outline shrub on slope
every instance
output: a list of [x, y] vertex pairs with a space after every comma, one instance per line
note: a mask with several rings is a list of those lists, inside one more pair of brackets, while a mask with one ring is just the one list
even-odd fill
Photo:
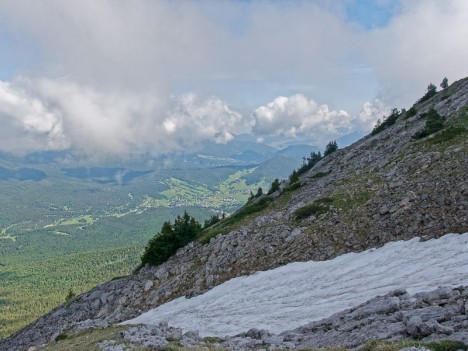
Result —
[[170, 221], [165, 222], [162, 227], [160, 232], [158, 233], [149, 241], [141, 258], [142, 264], [159, 265], [166, 261], [179, 249], [195, 239], [202, 230], [201, 224], [185, 212], [182, 217], [178, 216], [172, 225]]

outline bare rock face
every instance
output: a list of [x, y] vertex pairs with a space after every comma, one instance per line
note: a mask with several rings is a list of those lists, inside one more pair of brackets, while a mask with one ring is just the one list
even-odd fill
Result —
[[357, 307], [344, 311], [324, 320], [312, 323], [292, 331], [283, 333], [284, 338], [291, 341], [299, 348], [316, 348], [337, 345], [351, 348], [355, 348], [370, 340], [390, 340], [394, 341], [406, 338], [412, 338], [424, 341], [435, 341], [443, 339], [448, 339], [466, 342], [466, 333], [468, 329], [468, 319], [465, 313], [463, 305], [468, 298], [468, 287], [460, 287], [455, 289], [444, 287], [427, 293], [417, 294], [410, 296], [403, 290], [394, 291], [384, 296], [373, 299]]
[[[468, 140], [461, 138], [431, 144], [430, 137], [420, 141], [413, 141], [411, 137], [425, 126], [424, 113], [433, 107], [452, 124], [468, 120], [468, 78], [454, 84], [425, 103], [416, 105], [418, 113], [406, 119], [404, 114], [396, 124], [376, 135], [367, 137], [322, 159], [315, 167], [301, 177], [301, 189], [294, 191], [275, 194], [272, 204], [256, 218], [246, 225], [235, 228], [227, 235], [219, 235], [206, 244], [194, 242], [181, 249], [165, 263], [157, 267], [144, 267], [137, 274], [105, 283], [67, 302], [5, 340], [0, 341], [0, 349], [18, 351], [46, 343], [63, 331], [108, 326], [137, 316], [141, 313], [180, 296], [196, 296], [234, 277], [274, 268], [294, 261], [327, 260], [348, 252], [358, 252], [373, 247], [379, 247], [391, 241], [407, 239], [417, 236], [427, 239], [434, 238], [446, 233], [468, 232]], [[350, 312], [346, 323], [329, 322], [341, 325], [334, 334], [346, 332], [364, 320], [377, 328], [371, 334], [378, 338], [388, 338], [403, 331], [407, 336], [425, 337], [437, 334], [455, 335], [459, 330], [439, 319], [427, 319], [425, 315], [408, 315], [398, 314], [409, 302], [400, 295], [395, 295]], [[295, 210], [325, 198], [332, 201], [326, 212], [298, 220], [295, 215]], [[380, 331], [379, 316], [394, 315], [395, 321]], [[346, 345], [358, 344], [364, 336], [353, 335], [353, 339], [345, 340]], [[324, 328], [320, 327], [325, 341], [334, 339]], [[302, 338], [300, 346], [315, 345], [311, 340]], [[300, 342], [290, 335], [285, 342]], [[428, 314], [435, 312], [429, 308]]]

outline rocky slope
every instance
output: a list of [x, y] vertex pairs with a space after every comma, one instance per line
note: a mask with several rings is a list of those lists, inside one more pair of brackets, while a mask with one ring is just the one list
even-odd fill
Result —
[[[468, 344], [468, 287], [449, 288], [445, 287], [428, 292], [424, 292], [411, 295], [404, 290], [395, 290], [383, 296], [379, 296], [351, 309], [347, 309], [328, 318], [279, 334], [273, 334], [267, 330], [253, 329], [232, 337], [216, 338], [218, 346], [235, 350], [282, 349], [315, 349], [339, 345], [348, 348], [355, 348], [373, 340], [388, 340], [395, 341], [403, 339], [414, 338], [423, 342], [431, 342], [443, 340], [456, 340]], [[114, 351], [119, 343], [125, 344], [125, 349], [141, 346], [161, 347], [176, 340], [182, 346], [199, 349], [210, 346], [210, 339], [202, 338], [195, 332], [191, 331], [184, 333], [181, 329], [168, 327], [164, 322], [156, 326], [151, 325], [131, 326], [115, 338], [101, 344], [103, 350]]]
[[[397, 343], [393, 349], [399, 350], [398, 342], [412, 338], [419, 340], [415, 343], [420, 347], [428, 343], [453, 341], [452, 346], [462, 347], [461, 343], [468, 344], [468, 320], [467, 313], [468, 287], [449, 288], [445, 287], [428, 292], [411, 295], [404, 290], [395, 290], [385, 295], [374, 298], [365, 303], [343, 311], [323, 320], [311, 323], [296, 329], [277, 334], [261, 329], [251, 329], [238, 335], [230, 337], [203, 338], [195, 331], [184, 331], [179, 328], [168, 326], [166, 322], [155, 325], [142, 325], [91, 330], [87, 332], [71, 335], [64, 341], [59, 341], [60, 350], [88, 350], [89, 339], [94, 339], [92, 344], [95, 350], [110, 351], [141, 350], [185, 349], [196, 350], [256, 350], [295, 349], [304, 350], [339, 346], [351, 349], [364, 344], [368, 350], [378, 349], [376, 346], [372, 347], [373, 340], [385, 340]], [[53, 351], [55, 345], [51, 345], [43, 351]]]
[[[374, 136], [370, 135], [353, 144], [326, 157], [301, 178], [301, 187], [294, 191], [285, 191], [270, 195], [273, 200], [266, 209], [230, 227], [227, 235], [218, 235], [205, 244], [194, 242], [181, 249], [166, 263], [158, 267], [144, 267], [135, 275], [111, 281], [73, 299], [0, 343], [0, 350], [26, 350], [31, 346], [47, 343], [64, 331], [92, 327], [103, 327], [135, 317], [145, 311], [177, 297], [197, 295], [231, 278], [280, 266], [290, 262], [311, 260], [326, 260], [348, 252], [354, 252], [381, 246], [387, 242], [419, 236], [427, 238], [437, 237], [448, 232], [460, 233], [468, 231], [468, 140], [466, 130], [468, 126], [468, 78], [455, 83], [426, 102], [415, 105], [417, 112], [413, 117], [408, 113], [401, 115], [395, 124]], [[443, 131], [435, 135], [438, 139], [430, 136], [417, 141], [411, 140], [414, 134], [425, 127], [426, 119], [425, 114], [432, 108], [447, 119], [446, 125], [456, 125], [466, 129], [452, 138]], [[322, 205], [323, 213], [298, 219], [295, 211], [309, 204]], [[221, 223], [218, 227], [220, 231], [228, 231]]]

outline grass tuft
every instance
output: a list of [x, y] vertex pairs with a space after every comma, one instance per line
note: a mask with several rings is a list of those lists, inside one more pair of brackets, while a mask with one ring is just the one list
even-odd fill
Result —
[[257, 214], [265, 209], [269, 206], [272, 201], [271, 197], [265, 196], [256, 201], [248, 203], [232, 215], [210, 227], [206, 230], [202, 231], [199, 241], [203, 244], [209, 243], [210, 239], [220, 234], [225, 234], [233, 230], [242, 224], [246, 218], [250, 217], [253, 214]]
[[59, 334], [56, 338], [55, 336], [55, 341], [58, 342], [64, 340], [65, 340], [69, 337], [68, 336], [66, 333], [63, 333]]
[[468, 350], [468, 346], [459, 341], [449, 340], [443, 340], [435, 342], [425, 343], [420, 341], [414, 340], [401, 340], [397, 342], [392, 342], [384, 340], [370, 340], [366, 344], [359, 349], [362, 351], [397, 351], [403, 348], [416, 347], [424, 347], [433, 351], [447, 351]]
[[313, 215], [318, 216], [326, 213], [330, 211], [332, 207], [338, 208], [342, 210], [346, 211], [354, 207], [362, 204], [369, 200], [373, 193], [367, 191], [363, 191], [358, 193], [351, 196], [350, 195], [338, 194], [333, 197], [326, 197], [315, 200], [313, 203], [306, 205], [296, 210], [293, 214], [295, 220], [300, 221], [309, 217]]
[[330, 174], [332, 172], [330, 171], [328, 172], [318, 172], [311, 176], [311, 179], [318, 179], [326, 176]]

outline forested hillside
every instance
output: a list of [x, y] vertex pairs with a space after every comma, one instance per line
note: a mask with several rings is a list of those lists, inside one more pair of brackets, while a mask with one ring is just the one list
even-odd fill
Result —
[[[165, 157], [149, 166], [145, 162], [129, 161], [123, 166], [113, 164], [98, 166], [70, 166], [75, 162], [80, 165], [87, 160], [61, 161], [72, 157], [63, 152], [28, 155], [21, 157], [0, 153], [0, 279], [0, 337], [4, 337], [64, 302], [70, 290], [78, 294], [115, 277], [130, 274], [139, 263], [140, 257], [147, 242], [157, 232], [164, 222], [188, 211], [200, 222], [214, 215], [233, 212], [246, 201], [251, 191], [257, 191], [258, 187], [267, 187], [275, 173], [262, 171], [274, 156], [276, 149], [259, 144], [237, 142], [229, 145], [207, 147], [203, 156], [173, 157], [173, 169], [163, 165], [171, 159]], [[283, 157], [275, 162], [276, 167], [284, 166], [285, 172], [300, 162], [296, 159]], [[256, 154], [245, 161], [245, 156], [252, 148]], [[205, 163], [195, 162], [193, 158], [210, 161]], [[222, 152], [227, 152], [229, 158], [221, 158]]]

